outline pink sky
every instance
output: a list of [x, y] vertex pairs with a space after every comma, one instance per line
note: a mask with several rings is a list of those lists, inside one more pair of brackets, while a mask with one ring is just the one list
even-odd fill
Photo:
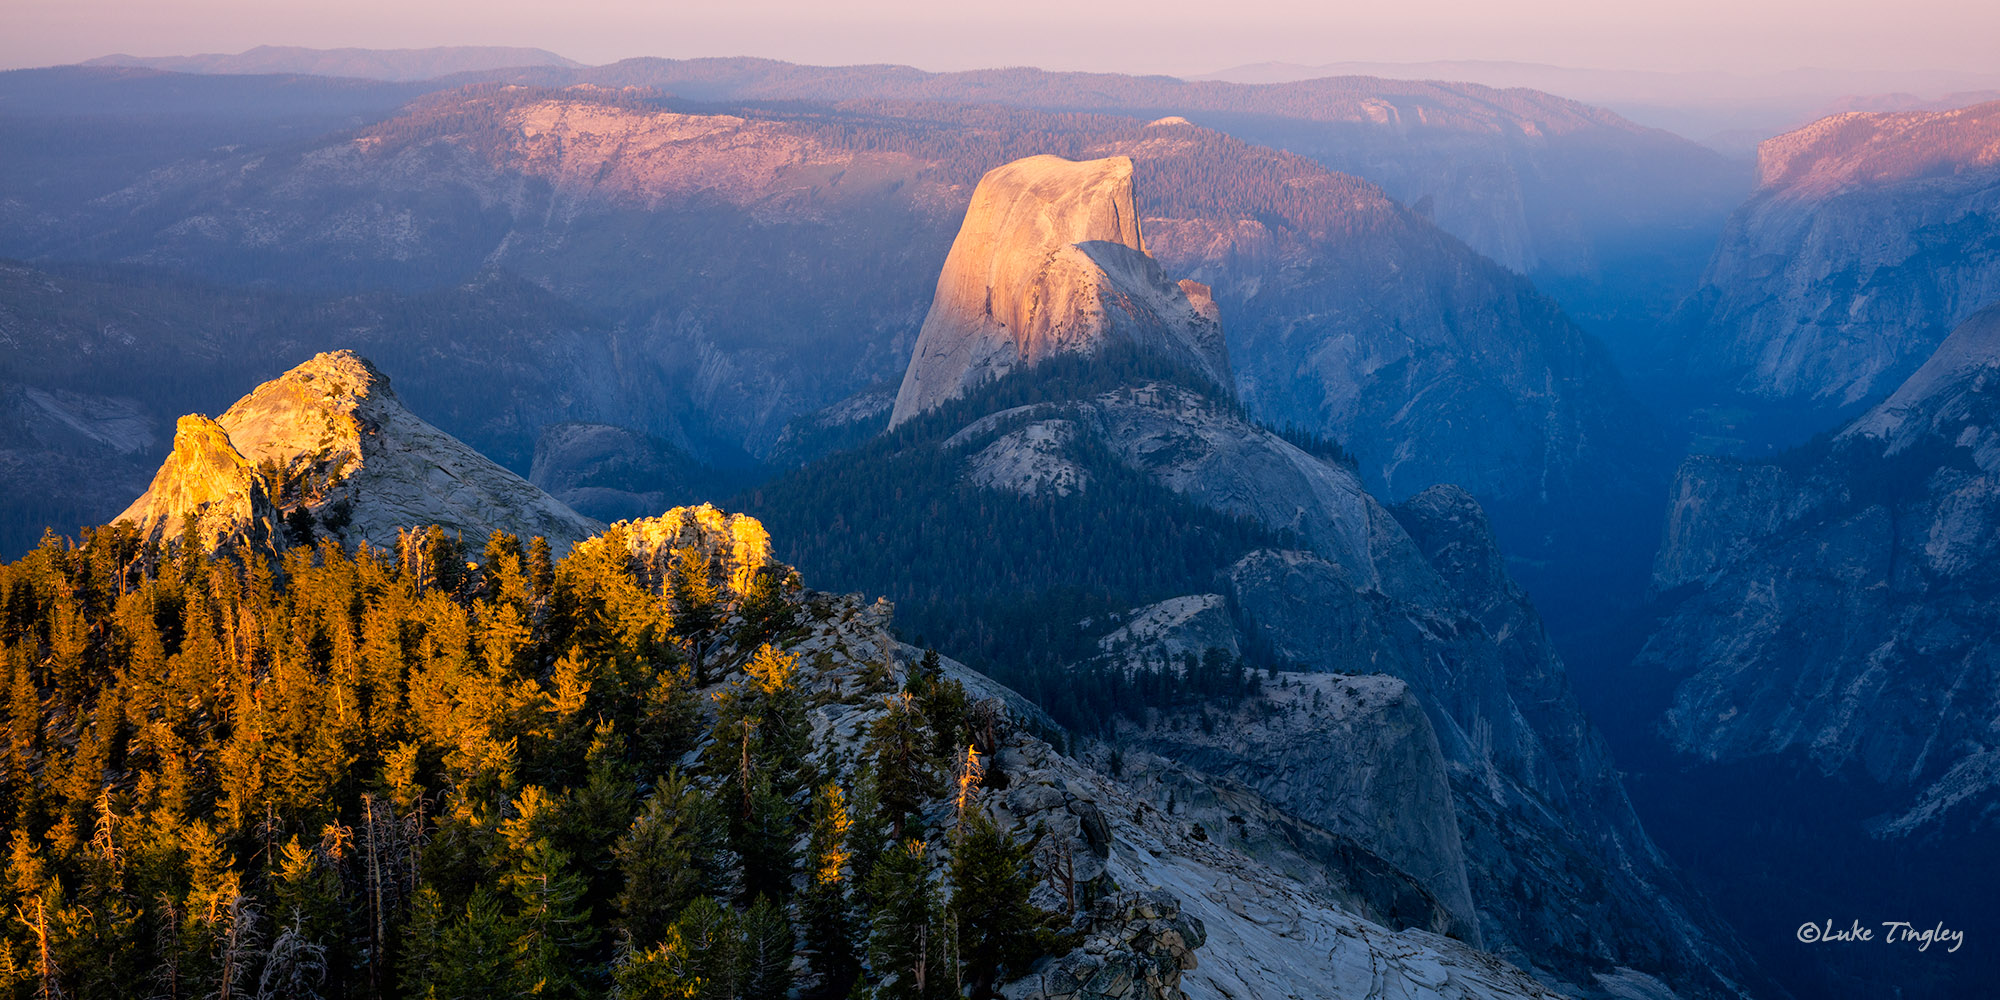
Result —
[[1319, 64], [1347, 60], [1505, 59], [1590, 67], [1761, 72], [1797, 68], [2000, 70], [2000, 3], [1993, 0], [1582, 0], [1404, 0], [1355, 3], [1272, 0], [1004, 0], [979, 4], [913, 0], [531, 0], [4, 0], [0, 21], [0, 67], [60, 64], [116, 52], [147, 56], [236, 51], [260, 44], [388, 48], [459, 44], [536, 45], [591, 64], [633, 56], [757, 55], [813, 63], [894, 62], [941, 70], [1000, 65], [1192, 74], [1263, 60]]

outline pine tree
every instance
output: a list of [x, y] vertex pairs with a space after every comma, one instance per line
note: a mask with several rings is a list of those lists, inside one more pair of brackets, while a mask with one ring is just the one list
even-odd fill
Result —
[[922, 685], [916, 696], [918, 706], [932, 734], [932, 748], [935, 756], [948, 759], [957, 755], [971, 740], [971, 705], [963, 686], [959, 681], [945, 679], [939, 676]]
[[773, 784], [788, 799], [805, 790], [813, 778], [808, 772], [811, 728], [803, 694], [798, 683], [798, 656], [779, 652], [767, 644], [756, 650], [745, 670], [750, 681], [749, 710], [755, 717], [757, 738]]
[[681, 916], [667, 928], [662, 941], [649, 948], [630, 950], [623, 955], [613, 973], [618, 996], [632, 1000], [736, 1000], [742, 943], [733, 914], [707, 897], [699, 897], [688, 905]]
[[745, 668], [746, 676], [715, 697], [716, 719], [711, 729], [712, 741], [702, 757], [705, 771], [724, 778], [723, 798], [735, 802], [738, 817], [748, 813], [750, 787], [759, 777], [770, 782], [784, 798], [791, 799], [810, 786], [810, 728], [803, 693], [796, 682], [797, 657], [760, 646]]
[[808, 870], [807, 883], [799, 902], [809, 967], [817, 983], [811, 995], [818, 997], [844, 997], [859, 971], [850, 917], [849, 866], [852, 857], [849, 840], [853, 824], [840, 786], [830, 782], [820, 788], [814, 800], [807, 859]]
[[517, 933], [506, 918], [499, 902], [484, 886], [475, 887], [462, 913], [445, 928], [422, 985], [426, 988], [424, 995], [448, 999], [514, 996], [518, 981], [515, 970]]
[[570, 867], [568, 856], [545, 837], [535, 837], [518, 851], [516, 865], [506, 880], [515, 900], [516, 915], [512, 923], [517, 933], [511, 945], [517, 987], [527, 995], [555, 997], [578, 997], [586, 994], [586, 985], [580, 972], [595, 944], [596, 934], [589, 922], [589, 912], [582, 903], [587, 885]]
[[487, 598], [519, 604], [525, 601], [527, 581], [524, 574], [524, 549], [518, 536], [496, 529], [489, 535], [481, 554], [481, 566]]
[[130, 859], [125, 818], [117, 814], [109, 788], [102, 790], [93, 808], [95, 817], [91, 839], [72, 856], [82, 867], [75, 905], [62, 921], [76, 929], [77, 944], [85, 949], [79, 969], [78, 994], [85, 997], [124, 993], [143, 973], [138, 936], [141, 914], [127, 893], [127, 875]]
[[584, 780], [568, 790], [553, 833], [559, 846], [571, 855], [575, 869], [591, 885], [588, 898], [594, 907], [606, 907], [625, 882], [614, 853], [618, 841], [629, 830], [638, 802], [638, 784], [622, 739], [608, 720], [596, 726], [590, 748], [584, 756]]
[[538, 602], [546, 602], [555, 586], [555, 573], [549, 544], [543, 536], [534, 536], [528, 546], [525, 570], [526, 579], [532, 599]]
[[787, 1000], [793, 984], [794, 929], [784, 907], [760, 895], [742, 918], [743, 949], [738, 994], [741, 1000]]
[[958, 995], [951, 937], [933, 877], [927, 844], [912, 838], [889, 847], [870, 876], [870, 896], [874, 903], [871, 915], [870, 962], [877, 975], [884, 977], [878, 993], [888, 1000], [937, 1000]]
[[402, 581], [389, 578], [372, 557], [357, 557], [360, 585], [366, 594], [360, 627], [359, 650], [364, 724], [373, 747], [382, 748], [408, 737], [408, 723], [403, 696], [409, 666], [406, 657], [406, 630], [410, 628], [411, 592]]
[[[74, 984], [74, 963], [69, 961], [69, 935], [64, 934], [65, 912], [63, 886], [33, 841], [24, 830], [16, 829], [12, 833], [6, 874], [9, 903], [8, 930], [18, 927], [23, 933], [27, 959], [20, 970], [25, 983], [6, 983], [10, 990], [26, 985], [26, 993], [38, 999], [65, 996], [64, 983]], [[14, 941], [0, 936], [0, 945], [11, 954]]]
[[873, 768], [865, 762], [857, 772], [848, 813], [852, 824], [847, 838], [849, 860], [853, 873], [850, 883], [851, 894], [859, 903], [866, 903], [874, 865], [886, 853], [890, 842], [888, 825], [883, 817]]
[[885, 697], [887, 711], [872, 723], [865, 753], [873, 771], [875, 795], [897, 841], [904, 837], [907, 818], [942, 791], [933, 756], [930, 736], [924, 728], [922, 716], [911, 695], [906, 692], [898, 696]]
[[489, 672], [496, 676], [511, 676], [515, 671], [515, 667], [531, 636], [527, 623], [519, 607], [509, 602], [482, 600], [475, 602], [475, 616], [477, 621], [476, 640], [481, 658]]
[[182, 917], [182, 938], [189, 978], [214, 984], [223, 973], [222, 962], [234, 924], [230, 918], [232, 902], [241, 896], [241, 874], [233, 870], [233, 859], [226, 843], [211, 824], [199, 820], [187, 822], [181, 831], [180, 844], [187, 890], [178, 909]]
[[643, 678], [634, 686], [642, 692], [633, 709], [636, 713], [634, 743], [639, 755], [634, 764], [645, 774], [660, 773], [673, 766], [698, 742], [702, 729], [701, 698], [694, 689], [691, 671], [677, 657], [669, 661], [648, 663], [651, 678]]
[[447, 930], [453, 920], [437, 888], [430, 884], [422, 884], [411, 895], [407, 916], [393, 955], [394, 966], [398, 983], [406, 995], [414, 997], [447, 996], [435, 990], [434, 978], [442, 959]]
[[585, 712], [591, 703], [594, 670], [577, 647], [573, 647], [551, 667], [538, 699], [543, 723], [532, 731], [535, 738], [528, 745], [527, 760], [535, 774], [566, 785], [584, 772], [587, 750], [594, 738], [591, 716]]
[[42, 704], [25, 650], [17, 651], [11, 648], [0, 652], [6, 663], [12, 667], [8, 706], [7, 753], [4, 761], [7, 788], [12, 794], [7, 797], [7, 816], [17, 830], [27, 825], [40, 797], [39, 784], [30, 778], [41, 762], [40, 739], [43, 725]]
[[475, 603], [476, 615], [480, 622], [479, 639], [482, 655], [491, 671], [511, 667], [533, 638], [530, 628], [532, 612], [528, 595], [528, 581], [523, 571], [521, 545], [518, 537], [496, 530], [489, 538], [483, 551], [481, 599]]
[[742, 862], [743, 876], [741, 899], [748, 900], [762, 896], [782, 900], [789, 899], [797, 869], [797, 857], [794, 847], [796, 832], [795, 811], [786, 797], [773, 787], [767, 776], [753, 775], [749, 803], [749, 813], [732, 826], [732, 843]]
[[710, 897], [700, 896], [690, 903], [673, 923], [668, 936], [669, 945], [678, 942], [685, 957], [684, 978], [700, 984], [692, 996], [697, 1000], [732, 1000], [737, 994], [742, 944], [741, 935], [735, 915]]
[[340, 874], [335, 864], [321, 849], [304, 847], [294, 834], [278, 851], [277, 863], [271, 877], [277, 904], [274, 914], [278, 923], [293, 930], [300, 939], [313, 942], [332, 940], [341, 924]]
[[973, 809], [975, 796], [985, 777], [985, 763], [974, 746], [967, 745], [954, 768], [953, 781], [954, 835], [962, 839], [969, 810]]
[[1029, 900], [1035, 882], [1030, 864], [1032, 845], [1017, 843], [983, 813], [974, 810], [965, 822], [965, 831], [953, 854], [950, 876], [953, 889], [951, 907], [959, 933], [959, 947], [972, 1000], [988, 1000], [995, 995], [994, 986], [1002, 974], [1022, 972], [1035, 957], [1042, 914]]
[[798, 612], [793, 599], [801, 586], [796, 571], [774, 566], [760, 567], [754, 576], [749, 589], [744, 595], [739, 608], [742, 622], [733, 638], [740, 649], [771, 641], [793, 624]]
[[726, 821], [713, 800], [676, 771], [661, 779], [613, 853], [626, 882], [615, 901], [624, 930], [637, 947], [645, 948], [661, 940], [682, 909], [698, 896], [727, 893], [731, 889], [726, 858]]

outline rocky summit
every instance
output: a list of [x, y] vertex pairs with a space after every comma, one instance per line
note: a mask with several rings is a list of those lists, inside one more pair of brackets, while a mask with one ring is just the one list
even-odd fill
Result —
[[238, 538], [259, 542], [303, 542], [322, 532], [350, 544], [394, 545], [400, 530], [436, 525], [477, 542], [495, 530], [545, 538], [560, 552], [601, 527], [414, 414], [397, 399], [386, 376], [357, 354], [338, 351], [320, 354], [242, 397], [216, 420], [193, 414], [180, 420], [173, 449], [147, 491], [115, 520], [133, 522], [149, 540], [177, 539], [191, 522], [207, 548]]
[[173, 449], [146, 493], [117, 519], [134, 522], [152, 539], [193, 530], [204, 548], [213, 549], [232, 536], [245, 533], [267, 538], [272, 533], [277, 515], [271, 503], [264, 480], [250, 461], [232, 446], [226, 430], [213, 419], [193, 413], [178, 420]]
[[1219, 318], [1206, 285], [1171, 281], [1145, 249], [1133, 195], [1131, 159], [1121, 156], [1077, 162], [1042, 154], [994, 168], [981, 179], [938, 280], [937, 289], [891, 415], [892, 427], [963, 394], [969, 388], [1061, 353], [1094, 353], [1114, 344], [1127, 344], [1173, 358], [1223, 387], [1232, 384]]

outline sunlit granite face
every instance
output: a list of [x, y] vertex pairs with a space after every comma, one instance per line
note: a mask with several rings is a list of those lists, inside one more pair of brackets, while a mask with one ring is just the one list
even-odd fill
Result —
[[1090, 353], [1114, 344], [1131, 344], [1181, 361], [1224, 387], [1231, 383], [1218, 314], [1204, 285], [1171, 281], [1145, 249], [1133, 196], [1131, 159], [1121, 156], [1079, 162], [1037, 155], [998, 167], [983, 176], [938, 280], [936, 293], [892, 413], [893, 426], [996, 377], [1062, 353]]

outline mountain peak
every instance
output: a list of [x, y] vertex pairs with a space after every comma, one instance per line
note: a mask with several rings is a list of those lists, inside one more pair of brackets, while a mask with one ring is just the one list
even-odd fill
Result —
[[361, 356], [344, 350], [319, 354], [250, 392], [214, 421], [196, 414], [181, 418], [173, 450], [147, 491], [117, 519], [135, 522], [146, 535], [159, 540], [178, 536], [189, 517], [195, 518], [204, 546], [212, 548], [231, 537], [269, 538], [278, 516], [340, 536], [345, 543], [364, 540], [380, 547], [394, 544], [400, 529], [435, 524], [478, 541], [494, 530], [546, 537], [560, 552], [600, 527], [409, 411], [391, 391], [388, 378]]
[[212, 550], [237, 535], [268, 536], [274, 512], [263, 482], [252, 464], [234, 447], [226, 430], [216, 421], [198, 413], [179, 417], [172, 452], [156, 474], [148, 491], [116, 519], [135, 522], [144, 536], [155, 538], [172, 536], [192, 528], [205, 548]]
[[230, 441], [255, 464], [269, 460], [287, 464], [307, 457], [297, 446], [302, 441], [324, 442], [323, 448], [342, 450], [358, 458], [361, 420], [386, 406], [400, 407], [386, 377], [368, 361], [348, 350], [321, 353], [265, 384], [230, 407], [220, 420], [231, 429]]
[[1109, 241], [1145, 252], [1133, 191], [1134, 164], [1129, 157], [1120, 155], [1076, 162], [1045, 153], [1013, 161], [985, 173], [975, 191], [960, 238], [974, 231], [1011, 244], [1048, 246]]
[[1079, 162], [1039, 154], [990, 170], [979, 182], [938, 281], [936, 293], [892, 412], [892, 426], [959, 396], [976, 385], [1062, 353], [1093, 353], [1114, 343], [1130, 343], [1180, 360], [1225, 387], [1231, 381], [1217, 313], [1204, 285], [1172, 282], [1146, 250], [1133, 195], [1133, 162], [1123, 155]]

